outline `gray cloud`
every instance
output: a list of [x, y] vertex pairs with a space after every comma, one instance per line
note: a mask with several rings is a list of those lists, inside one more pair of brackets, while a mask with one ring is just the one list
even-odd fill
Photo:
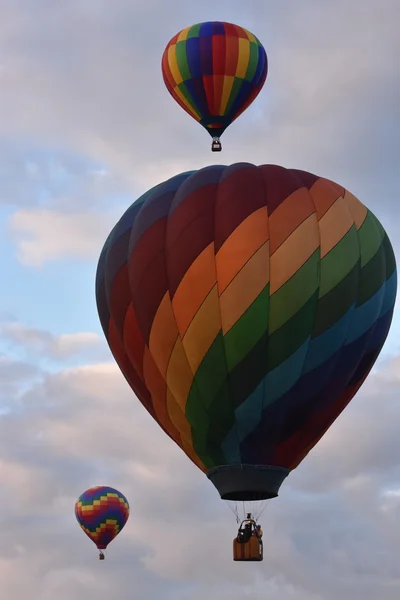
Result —
[[[2, 482], [2, 574], [10, 600], [19, 600], [28, 589], [34, 590], [33, 600], [51, 597], [57, 590], [78, 600], [94, 593], [101, 600], [112, 592], [123, 599], [130, 597], [133, 587], [138, 597], [163, 598], [239, 597], [328, 600], [360, 598], [394, 600], [400, 589], [396, 559], [400, 538], [397, 522], [400, 500], [398, 488], [399, 468], [396, 463], [397, 431], [395, 392], [398, 386], [398, 358], [373, 374], [361, 392], [306, 461], [287, 480], [278, 499], [270, 502], [262, 518], [265, 540], [265, 562], [246, 570], [231, 559], [231, 541], [235, 531], [235, 520], [210, 483], [158, 428], [134, 397], [115, 365], [93, 365], [43, 375], [20, 395], [20, 410], [1, 417], [0, 447]], [[101, 572], [94, 550], [74, 522], [73, 505], [77, 496], [88, 486], [103, 482], [121, 489], [130, 500], [133, 515], [119, 538], [111, 546]]]
[[31, 386], [33, 382], [37, 381], [41, 374], [40, 368], [28, 362], [15, 360], [4, 354], [0, 353], [0, 415], [7, 414], [13, 410], [18, 410], [20, 406], [19, 402], [22, 392]]
[[[0, 342], [9, 354], [0, 356], [0, 440], [1, 520], [0, 580], [9, 600], [78, 600], [109, 597], [178, 600], [268, 598], [272, 600], [396, 600], [400, 590], [397, 560], [400, 544], [398, 518], [400, 507], [398, 447], [398, 357], [382, 363], [323, 440], [286, 482], [278, 499], [270, 502], [262, 520], [265, 543], [265, 561], [260, 565], [235, 565], [230, 554], [236, 521], [211, 485], [160, 430], [138, 403], [113, 364], [95, 364], [48, 373], [42, 363], [71, 359], [107, 361], [110, 353], [92, 337], [58, 336], [22, 325], [4, 313]], [[341, 182], [376, 212], [396, 242], [399, 229], [399, 77], [395, 58], [399, 50], [398, 26], [399, 6], [395, 0], [339, 0], [333, 4], [287, 0], [272, 7], [260, 0], [247, 4], [240, 2], [137, 1], [71, 0], [66, 3], [30, 0], [0, 0], [2, 19], [0, 25], [0, 202], [17, 207], [9, 224], [22, 261], [35, 267], [49, 258], [95, 259], [107, 232], [126, 205], [150, 186], [178, 172], [212, 163], [207, 134], [178, 108], [165, 90], [160, 71], [160, 56], [170, 36], [190, 23], [215, 18], [240, 22], [262, 38], [270, 58], [270, 76], [254, 107], [225, 133], [223, 163], [246, 160], [308, 169]], [[113, 485], [128, 495], [133, 513], [121, 536], [110, 547], [105, 564], [99, 563], [94, 547], [78, 528], [72, 511], [76, 497], [86, 488], [98, 482]]]
[[86, 211], [74, 213], [62, 212], [55, 210], [26, 209], [15, 212], [9, 219], [9, 233], [15, 238], [18, 249], [17, 257], [22, 264], [36, 268], [41, 267], [48, 262], [63, 259], [72, 259], [91, 260], [96, 259], [115, 219], [106, 214]]
[[183, 169], [212, 162], [207, 134], [176, 106], [164, 88], [160, 71], [160, 59], [165, 44], [174, 33], [191, 22], [209, 17], [232, 18], [243, 13], [243, 24], [253, 28], [264, 41], [270, 56], [270, 79], [252, 111], [242, 117], [226, 134], [224, 161], [247, 160], [279, 162], [321, 171], [328, 176], [342, 176], [357, 188], [372, 171], [388, 174], [399, 162], [396, 130], [399, 126], [398, 95], [399, 78], [394, 59], [399, 47], [396, 25], [399, 8], [395, 1], [354, 1], [351, 7], [342, 0], [330, 6], [307, 2], [300, 12], [295, 2], [288, 1], [267, 9], [264, 2], [256, 2], [252, 10], [243, 11], [241, 7], [215, 9], [214, 4], [208, 1], [189, 9], [184, 1], [139, 3], [120, 0], [112, 5], [90, 1], [83, 3], [74, 0], [64, 7], [26, 1], [24, 12], [8, 3], [8, 18], [2, 32], [4, 63], [0, 131], [24, 134], [30, 132], [49, 140], [63, 139], [63, 143], [109, 164], [132, 182], [134, 187], [143, 189], [175, 171], [179, 163]]
[[[400, 224], [398, 214], [400, 151], [400, 77], [395, 58], [400, 49], [397, 31], [399, 8], [396, 0], [356, 0], [350, 5], [344, 0], [330, 6], [309, 0], [301, 8], [292, 0], [268, 7], [260, 0], [243, 10], [241, 4], [223, 3], [217, 10], [211, 0], [190, 7], [182, 0], [143, 3], [120, 0], [114, 3], [72, 0], [66, 5], [26, 0], [21, 4], [2, 1], [6, 17], [0, 25], [1, 84], [0, 111], [0, 157], [4, 157], [1, 195], [6, 202], [31, 206], [13, 217], [10, 230], [17, 243], [20, 259], [31, 266], [62, 256], [93, 256], [85, 247], [93, 240], [91, 247], [99, 249], [105, 236], [95, 211], [106, 210], [105, 222], [114, 222], [126, 205], [149, 187], [179, 172], [213, 163], [207, 134], [170, 99], [161, 77], [160, 60], [165, 44], [174, 33], [189, 23], [211, 18], [236, 19], [255, 31], [263, 41], [270, 57], [270, 73], [264, 91], [249, 110], [225, 133], [223, 163], [246, 160], [258, 163], [271, 162], [313, 171], [344, 184], [382, 218], [392, 239], [397, 239]], [[89, 224], [99, 232], [96, 240], [87, 234]], [[54, 160], [47, 157], [57, 149]], [[77, 225], [72, 232], [69, 220]], [[88, 167], [87, 161], [101, 166]]]
[[70, 151], [66, 148], [60, 149], [55, 141], [53, 145], [47, 146], [39, 139], [33, 139], [9, 136], [0, 138], [0, 203], [25, 207], [39, 206], [43, 209], [57, 209], [69, 212], [80, 210], [107, 209], [111, 198], [116, 199], [127, 194], [129, 190], [123, 180], [96, 160]]
[[[95, 362], [111, 356], [105, 342], [98, 334], [89, 332], [82, 332], [67, 334], [55, 335], [47, 331], [27, 326], [17, 321], [0, 320], [0, 335], [4, 344], [11, 350], [21, 351], [31, 362], [36, 363], [42, 358], [57, 362], [72, 359], [83, 358], [87, 361], [89, 357]], [[17, 362], [17, 368], [21, 373], [21, 367]], [[3, 359], [7, 364], [7, 356]]]

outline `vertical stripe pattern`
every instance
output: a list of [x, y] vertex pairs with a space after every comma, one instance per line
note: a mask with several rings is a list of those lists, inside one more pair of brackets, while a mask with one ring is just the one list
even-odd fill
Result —
[[219, 137], [223, 132], [254, 100], [261, 90], [267, 77], [268, 65], [266, 52], [259, 40], [247, 30], [239, 26], [222, 22], [205, 22], [185, 29], [173, 37], [166, 47], [162, 59], [162, 73], [167, 89], [178, 104], [207, 130], [211, 136]]

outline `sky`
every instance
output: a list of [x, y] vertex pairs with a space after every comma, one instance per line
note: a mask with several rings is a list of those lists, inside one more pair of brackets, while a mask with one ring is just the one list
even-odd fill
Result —
[[[6, 600], [67, 600], [144, 598], [148, 600], [254, 599], [285, 600], [396, 600], [400, 593], [400, 449], [398, 433], [400, 418], [400, 318], [398, 309], [385, 348], [366, 384], [319, 444], [283, 484], [279, 498], [270, 502], [263, 516], [264, 562], [241, 565], [232, 561], [232, 541], [237, 523], [208, 480], [155, 424], [136, 399], [115, 364], [102, 334], [95, 306], [94, 279], [98, 256], [108, 233], [125, 209], [144, 191], [176, 173], [213, 164], [209, 135], [175, 104], [164, 87], [159, 63], [166, 43], [182, 28], [206, 20], [228, 20], [250, 29], [264, 43], [269, 59], [269, 73], [265, 88], [249, 110], [225, 132], [219, 162], [273, 163], [309, 171], [341, 183], [359, 198], [382, 220], [398, 256], [400, 251], [400, 40], [398, 33], [400, 6], [397, 0], [278, 1], [98, 0], [0, 0], [0, 472], [0, 586]], [[95, 548], [75, 523], [74, 501], [86, 488], [96, 484], [112, 485], [129, 497], [131, 518], [100, 564]]]

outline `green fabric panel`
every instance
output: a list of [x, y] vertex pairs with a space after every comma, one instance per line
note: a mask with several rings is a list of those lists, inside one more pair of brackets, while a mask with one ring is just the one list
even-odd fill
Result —
[[270, 312], [269, 331], [270, 335], [284, 325], [292, 316], [298, 312], [311, 297], [318, 287], [319, 278], [320, 252], [318, 248], [311, 256], [301, 268], [276, 292], [270, 297]]
[[242, 87], [243, 83], [243, 79], [235, 77], [231, 92], [226, 108], [224, 112], [224, 116], [228, 115]]
[[[194, 377], [192, 385], [198, 389], [203, 400], [203, 403], [207, 412], [213, 400], [227, 377], [227, 368], [225, 354], [225, 345], [221, 330], [214, 341], [201, 363]], [[188, 405], [191, 395], [191, 390], [189, 391]]]
[[358, 290], [360, 273], [360, 262], [358, 261], [348, 275], [335, 287], [318, 301], [318, 305], [314, 324], [314, 328], [312, 336], [313, 338], [318, 336], [338, 322], [348, 311], [352, 305], [356, 302]]
[[201, 23], [192, 26], [189, 31], [187, 36], [188, 40], [190, 38], [199, 37], [200, 33]]
[[222, 451], [220, 447], [212, 446], [209, 441], [207, 441], [208, 447], [208, 456], [210, 456], [212, 461], [212, 467], [217, 466], [224, 464], [225, 464], [226, 460], [225, 456]]
[[319, 294], [321, 298], [329, 292], [347, 276], [360, 258], [360, 249], [357, 231], [355, 226], [352, 226], [348, 232], [325, 257], [321, 260], [320, 267], [320, 290]]
[[381, 241], [382, 241], [386, 234], [386, 232], [383, 226], [379, 220], [376, 216], [372, 211], [368, 210], [368, 212], [372, 217], [379, 232], [380, 237]]
[[296, 314], [279, 329], [269, 337], [268, 346], [268, 371], [272, 370], [282, 363], [300, 347], [312, 333], [316, 308], [318, 300], [318, 290], [312, 296], [306, 303]]
[[[192, 429], [193, 446], [196, 453], [206, 465], [209, 468], [216, 465], [225, 463], [225, 458], [221, 449], [221, 444], [233, 426], [235, 421], [228, 379], [226, 379], [219, 390], [217, 396], [209, 409], [207, 416], [207, 424], [203, 418], [203, 425]], [[196, 408], [200, 410], [197, 417], [201, 412], [199, 403]]]
[[225, 458], [220, 448], [211, 444], [208, 435], [208, 430], [207, 430], [193, 442], [193, 447], [197, 455], [204, 463], [208, 469], [225, 463]]
[[268, 336], [267, 331], [256, 344], [242, 360], [232, 371], [229, 376], [231, 403], [235, 409], [245, 400], [254, 389], [257, 384], [265, 377], [267, 370]]
[[198, 114], [202, 114], [198, 107], [194, 99], [188, 89], [185, 83], [186, 82], [181, 82], [178, 86], [178, 87], [190, 105], [196, 110]]
[[378, 251], [384, 236], [384, 231], [373, 214], [369, 211], [367, 216], [358, 232], [359, 241], [361, 253], [361, 266], [364, 267], [373, 257]]
[[269, 318], [269, 292], [270, 286], [268, 284], [234, 326], [230, 329], [224, 337], [226, 359], [229, 373], [248, 353], [267, 330]]
[[215, 461], [213, 457], [208, 453], [209, 444], [207, 438], [208, 429], [200, 435], [193, 437], [193, 447], [196, 454], [205, 465], [209, 469], [222, 463]]
[[384, 248], [386, 265], [386, 279], [389, 279], [390, 277], [396, 269], [396, 261], [392, 246], [388, 237], [385, 232], [385, 235], [382, 244]]
[[202, 432], [209, 428], [209, 416], [201, 394], [195, 383], [193, 381], [189, 394], [185, 409], [185, 415], [192, 427], [192, 435], [195, 436], [197, 432]]
[[227, 378], [223, 383], [212, 403], [209, 410], [210, 425], [208, 437], [211, 445], [216, 445], [219, 447], [235, 423], [235, 416], [229, 379]]
[[178, 66], [182, 77], [184, 81], [191, 78], [191, 74], [188, 63], [186, 49], [186, 41], [181, 41], [176, 44], [175, 50]]
[[234, 423], [234, 410], [229, 389], [229, 383], [226, 366], [224, 338], [220, 332], [203, 360], [195, 376], [190, 390], [185, 413], [192, 426], [193, 445], [199, 457], [209, 466], [209, 462], [205, 462], [211, 457], [215, 464], [223, 464], [223, 456], [220, 445]]
[[259, 54], [258, 46], [254, 43], [250, 41], [250, 52], [249, 63], [246, 72], [245, 76], [245, 80], [252, 81], [255, 74], [258, 66]]
[[384, 247], [382, 243], [378, 251], [372, 258], [361, 270], [357, 304], [358, 306], [363, 304], [376, 293], [386, 280], [386, 264]]
[[192, 426], [191, 431], [194, 451], [200, 459], [205, 464], [207, 468], [211, 468], [216, 465], [211, 455], [208, 451], [209, 447], [208, 439], [210, 423], [210, 418], [204, 407], [203, 401], [198, 389], [192, 385], [192, 386], [186, 408], [185, 414]]

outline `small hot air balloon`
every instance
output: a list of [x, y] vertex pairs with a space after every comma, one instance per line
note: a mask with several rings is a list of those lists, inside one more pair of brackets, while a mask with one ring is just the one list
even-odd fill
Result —
[[[138, 399], [159, 424], [216, 487], [222, 499], [235, 502], [261, 501], [276, 497], [284, 478], [302, 462], [358, 391], [378, 357], [390, 328], [396, 295], [396, 263], [390, 242], [380, 222], [355, 196], [336, 183], [307, 172], [270, 165], [256, 166], [246, 163], [229, 166], [213, 166], [175, 176], [144, 194], [127, 210], [108, 237], [98, 263], [96, 283], [97, 305], [102, 327], [114, 357]], [[241, 557], [237, 548], [237, 560], [260, 559], [260, 554]], [[255, 511], [248, 508], [250, 526]], [[258, 543], [252, 547], [258, 553]]]
[[104, 551], [110, 542], [118, 535], [125, 525], [129, 517], [130, 511], [128, 501], [122, 493], [110, 487], [104, 486], [96, 486], [85, 491], [78, 499], [75, 504], [75, 513], [78, 523], [86, 534], [96, 545], [99, 550], [99, 559], [104, 560]]
[[167, 45], [162, 58], [162, 72], [165, 85], [172, 96], [180, 106], [206, 129], [213, 139], [212, 151], [220, 151], [222, 147], [219, 138], [228, 126], [249, 107], [261, 90], [267, 77], [268, 65], [266, 52], [259, 40], [250, 32], [239, 26], [224, 22], [205, 22], [188, 27], [175, 35]]

